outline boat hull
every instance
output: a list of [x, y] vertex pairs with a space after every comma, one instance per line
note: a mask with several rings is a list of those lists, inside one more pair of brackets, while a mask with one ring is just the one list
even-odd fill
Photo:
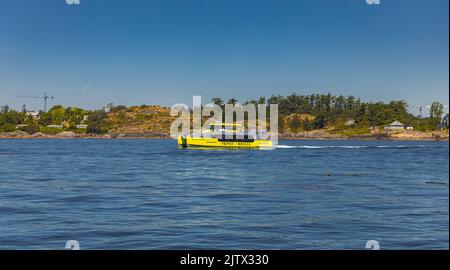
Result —
[[230, 148], [256, 148], [269, 149], [273, 148], [272, 141], [268, 140], [252, 140], [250, 141], [220, 140], [216, 138], [196, 138], [190, 137], [182, 138], [181, 135], [178, 139], [178, 145], [185, 147], [207, 147]]

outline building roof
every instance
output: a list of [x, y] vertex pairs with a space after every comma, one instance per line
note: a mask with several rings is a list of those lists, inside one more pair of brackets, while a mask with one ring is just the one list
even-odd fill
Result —
[[396, 120], [397, 121], [395, 121], [388, 125], [389, 126], [403, 126], [405, 125], [400, 122]]
[[33, 111], [27, 111], [26, 114], [28, 115], [35, 116], [39, 115], [39, 112]]

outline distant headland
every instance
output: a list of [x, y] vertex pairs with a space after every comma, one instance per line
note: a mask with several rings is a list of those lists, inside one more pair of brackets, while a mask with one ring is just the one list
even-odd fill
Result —
[[[294, 93], [288, 96], [273, 96], [269, 98], [261, 97], [257, 100], [246, 101], [241, 104], [278, 104], [279, 116], [279, 139], [353, 139], [376, 140], [448, 140], [448, 114], [444, 114], [443, 105], [438, 102], [433, 102], [429, 109], [429, 117], [415, 116], [408, 112], [408, 105], [405, 101], [377, 102], [364, 102], [352, 96], [318, 95], [302, 95]], [[163, 138], [169, 138], [170, 125], [175, 118], [170, 115], [170, 108], [157, 105], [126, 106], [110, 104], [98, 110], [87, 110], [75, 107], [65, 107], [61, 105], [55, 105], [47, 112], [31, 112], [26, 109], [25, 104], [22, 110], [14, 110], [5, 105], [0, 107], [0, 138]], [[211, 102], [223, 107], [225, 103], [235, 105], [239, 101], [232, 98], [226, 102], [220, 98], [213, 98]]]

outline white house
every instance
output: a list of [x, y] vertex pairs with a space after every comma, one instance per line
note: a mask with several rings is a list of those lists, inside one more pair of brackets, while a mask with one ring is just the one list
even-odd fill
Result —
[[33, 111], [28, 111], [27, 110], [26, 115], [30, 115], [31, 116], [35, 119], [37, 119], [39, 116], [39, 112]]
[[405, 126], [405, 125], [400, 122], [396, 120], [397, 121], [395, 121], [390, 124], [385, 126], [385, 129], [390, 130], [404, 130]]
[[29, 126], [26, 124], [18, 124], [17, 126], [16, 124], [16, 129], [20, 129], [21, 128]]

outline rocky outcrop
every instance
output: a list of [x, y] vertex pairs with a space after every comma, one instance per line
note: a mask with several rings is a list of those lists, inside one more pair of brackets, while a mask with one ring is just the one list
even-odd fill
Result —
[[45, 134], [41, 132], [37, 132], [31, 135], [33, 138], [43, 138], [48, 137], [48, 134]]
[[17, 131], [11, 132], [0, 133], [0, 138], [22, 138], [29, 135], [29, 134], [25, 132], [20, 130], [15, 130]]
[[284, 132], [279, 134], [279, 138], [282, 139], [345, 139], [348, 137], [339, 134], [335, 134], [331, 133], [321, 130], [313, 130], [315, 131], [301, 132], [296, 132], [298, 133], [290, 132]]
[[349, 139], [354, 140], [392, 140], [391, 136], [389, 134], [381, 133], [377, 134], [373, 133], [371, 134], [367, 134], [355, 135], [348, 137]]
[[332, 139], [336, 140], [340, 139], [363, 140], [427, 140], [444, 141], [449, 140], [449, 135], [448, 131], [438, 131], [430, 132], [410, 131], [388, 132], [377, 133], [363, 134], [348, 136], [332, 133], [325, 130], [315, 130], [307, 132], [297, 132], [299, 133], [285, 132], [279, 134], [279, 139]]
[[126, 138], [170, 138], [170, 134], [162, 132], [139, 132], [135, 133], [109, 133], [111, 136], [111, 138], [117, 138], [115, 139]]
[[65, 138], [79, 138], [80, 136], [80, 134], [75, 133], [71, 131], [64, 131], [59, 133], [58, 134], [57, 132], [56, 137]]
[[391, 134], [390, 135], [391, 138], [395, 140], [434, 140], [438, 141], [447, 140], [449, 139], [449, 136], [448, 131], [437, 131], [431, 132], [409, 131], [405, 131], [403, 132], [399, 132]]

